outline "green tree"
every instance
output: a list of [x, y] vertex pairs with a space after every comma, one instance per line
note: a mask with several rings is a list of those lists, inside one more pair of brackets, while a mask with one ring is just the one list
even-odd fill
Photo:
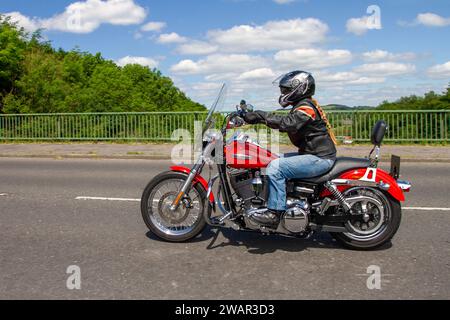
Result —
[[0, 100], [1, 112], [12, 113], [118, 112], [143, 111], [184, 111], [205, 110], [205, 107], [192, 101], [181, 91], [175, 87], [171, 79], [162, 75], [160, 71], [137, 65], [117, 66], [114, 62], [106, 60], [98, 53], [94, 55], [86, 52], [82, 52], [77, 48], [68, 52], [61, 49], [55, 50], [50, 43], [43, 40], [39, 32], [34, 33], [31, 37], [4, 17], [0, 19]]
[[26, 35], [23, 29], [18, 28], [17, 25], [11, 23], [9, 18], [4, 17], [0, 15], [0, 113], [3, 108], [3, 98], [8, 94], [14, 92], [14, 83], [21, 73], [21, 70], [24, 52], [27, 44], [24, 39]]

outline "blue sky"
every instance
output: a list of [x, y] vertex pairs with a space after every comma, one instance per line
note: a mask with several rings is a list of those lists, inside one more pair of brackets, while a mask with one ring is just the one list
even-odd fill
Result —
[[[270, 83], [281, 73], [297, 69], [311, 71], [317, 80], [317, 97], [322, 104], [337, 103], [352, 105], [375, 105], [384, 100], [393, 100], [403, 95], [420, 94], [430, 90], [441, 91], [448, 85], [450, 76], [450, 1], [427, 0], [362, 1], [290, 0], [108, 0], [73, 0], [55, 1], [1, 0], [0, 13], [9, 15], [28, 30], [45, 27], [45, 36], [55, 46], [69, 50], [77, 46], [84, 51], [97, 52], [121, 65], [128, 63], [138, 63], [158, 68], [165, 74], [173, 78], [176, 84], [192, 98], [209, 105], [222, 81], [229, 84], [228, 105], [235, 104], [243, 97], [261, 109], [276, 109], [277, 89]], [[368, 6], [377, 6], [368, 11]]]

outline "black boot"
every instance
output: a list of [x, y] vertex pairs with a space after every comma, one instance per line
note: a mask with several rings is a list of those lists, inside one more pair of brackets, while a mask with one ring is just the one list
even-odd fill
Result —
[[275, 227], [275, 228], [278, 226], [282, 212], [269, 209], [260, 209], [252, 212], [250, 216], [252, 220], [259, 224], [266, 226]]

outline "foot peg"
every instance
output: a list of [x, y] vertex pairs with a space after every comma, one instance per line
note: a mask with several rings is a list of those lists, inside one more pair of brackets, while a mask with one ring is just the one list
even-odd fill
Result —
[[217, 217], [213, 217], [209, 219], [211, 220], [210, 221], [212, 225], [217, 226], [225, 226], [225, 223], [218, 218]]

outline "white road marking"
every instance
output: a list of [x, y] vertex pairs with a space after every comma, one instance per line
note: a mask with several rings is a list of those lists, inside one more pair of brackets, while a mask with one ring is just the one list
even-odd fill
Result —
[[[123, 198], [119, 198], [101, 197], [91, 197], [79, 196], [81, 197], [76, 197], [75, 200], [86, 200], [105, 201], [112, 201], [131, 202], [141, 202], [141, 199]], [[154, 202], [159, 202], [159, 200], [154, 200]], [[194, 201], [193, 203], [198, 203], [198, 201]]]
[[[122, 198], [100, 197], [94, 197], [81, 196], [74, 198], [77, 200], [84, 200], [105, 201], [113, 201], [132, 202], [140, 202], [141, 200], [142, 199]], [[414, 211], [450, 211], [450, 208], [427, 207], [404, 207], [403, 210]], [[0, 196], [5, 196], [8, 194], [0, 194]], [[157, 200], [153, 200], [157, 202], [159, 201]]]
[[450, 208], [440, 208], [422, 207], [404, 207], [403, 210], [408, 210], [425, 211], [450, 211]]
[[87, 197], [82, 196], [74, 198], [77, 200], [88, 200], [107, 201], [113, 201], [132, 202], [140, 202], [141, 200], [142, 199], [137, 199], [121, 198], [117, 198], [99, 197]]

